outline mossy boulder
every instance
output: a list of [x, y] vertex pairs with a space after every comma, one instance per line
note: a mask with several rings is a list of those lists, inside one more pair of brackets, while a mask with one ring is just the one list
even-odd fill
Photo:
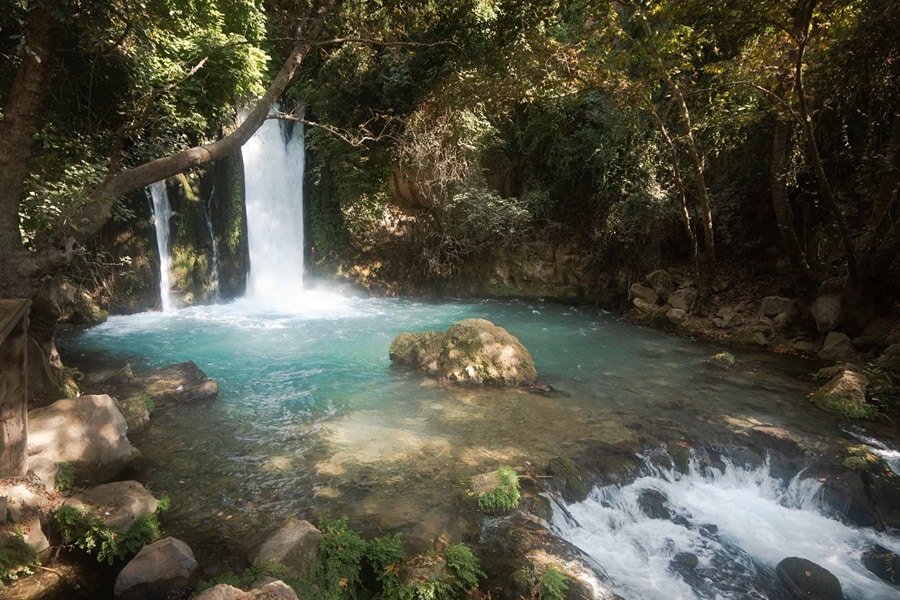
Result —
[[873, 418], [875, 414], [875, 408], [866, 402], [866, 389], [869, 385], [869, 379], [863, 374], [850, 369], [843, 369], [837, 373], [811, 396], [813, 403], [824, 410], [840, 414], [850, 418]]
[[432, 331], [415, 334], [406, 332], [396, 337], [391, 345], [389, 357], [394, 364], [412, 367], [430, 376], [446, 381], [467, 384], [483, 384], [507, 386], [534, 385], [537, 381], [537, 371], [531, 354], [517, 339], [504, 329], [484, 319], [471, 318], [454, 323], [444, 334]]

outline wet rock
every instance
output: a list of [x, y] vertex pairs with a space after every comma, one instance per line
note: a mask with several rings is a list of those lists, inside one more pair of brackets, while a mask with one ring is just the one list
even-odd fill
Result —
[[778, 296], [768, 296], [761, 299], [760, 307], [757, 314], [760, 316], [773, 317], [773, 318], [787, 311], [792, 310], [795, 300]]
[[579, 472], [573, 461], [569, 458], [565, 457], [556, 457], [550, 460], [548, 471], [553, 478], [554, 485], [566, 501], [570, 503], [584, 501], [587, 497], [590, 489], [588, 484]]
[[289, 568], [300, 577], [305, 576], [311, 568], [317, 555], [322, 536], [321, 532], [309, 522], [304, 520], [291, 520], [280, 529], [277, 533], [264, 543], [254, 560], [255, 564], [260, 565], [273, 560]]
[[729, 337], [729, 341], [734, 344], [739, 346], [760, 347], [767, 347], [769, 343], [764, 333], [757, 331], [741, 331], [733, 334]]
[[419, 333], [402, 333], [393, 339], [389, 351], [389, 360], [395, 364], [412, 366], [422, 369], [428, 374], [438, 376], [438, 362], [440, 355], [442, 334], [436, 331], [426, 331]]
[[128, 398], [121, 402], [121, 412], [126, 422], [128, 433], [138, 433], [144, 430], [149, 426], [150, 420], [150, 410], [144, 397], [137, 396]]
[[[435, 342], [434, 331], [423, 334], [402, 334], [392, 342], [391, 356], [394, 363], [414, 367], [426, 374], [451, 382], [469, 384], [486, 384], [506, 386], [527, 386], [537, 383], [537, 371], [530, 353], [517, 339], [504, 329], [482, 319], [466, 319], [455, 323], [440, 337], [439, 353], [435, 359], [432, 347]], [[427, 351], [416, 350], [420, 345], [409, 335], [425, 335], [421, 343], [430, 346]], [[407, 362], [423, 358], [426, 362]]]
[[126, 387], [119, 393], [119, 397], [147, 394], [156, 406], [162, 406], [166, 404], [213, 400], [217, 397], [218, 393], [217, 381], [208, 377], [193, 361], [182, 362], [146, 372], [136, 374], [131, 385]]
[[130, 560], [118, 575], [115, 584], [114, 593], [117, 600], [154, 600], [158, 598], [174, 597], [186, 591], [190, 587], [198, 565], [189, 546], [176, 538], [167, 537], [146, 546], [140, 550], [134, 558]]
[[777, 574], [792, 598], [799, 600], [843, 600], [842, 586], [837, 578], [827, 570], [809, 560], [797, 557], [789, 557], [781, 561], [776, 568]]
[[698, 295], [697, 290], [692, 288], [680, 288], [668, 296], [668, 304], [674, 308], [680, 309], [688, 312], [692, 309]]
[[652, 272], [645, 277], [646, 282], [655, 292], [657, 296], [661, 301], [666, 302], [675, 288], [675, 285], [670, 274], [665, 269], [659, 269]]
[[696, 554], [688, 552], [679, 552], [674, 556], [670, 562], [670, 566], [677, 571], [686, 571], [684, 570], [693, 571], [699, 564], [699, 559]]
[[820, 359], [829, 361], [852, 363], [859, 362], [859, 358], [852, 344], [850, 339], [846, 334], [832, 331], [826, 337], [821, 348], [817, 354]]
[[111, 397], [106, 395], [94, 395], [60, 400], [46, 407], [30, 411], [28, 419], [28, 467], [48, 489], [55, 489], [55, 479], [59, 463], [69, 463], [74, 467], [80, 479], [95, 483], [109, 481], [115, 477], [137, 457], [138, 453], [131, 445], [126, 435], [127, 426], [125, 420]]
[[867, 493], [885, 526], [892, 528], [900, 528], [900, 477], [891, 471], [892, 470], [881, 461], [859, 474], [866, 488]]
[[866, 388], [870, 385], [867, 377], [861, 373], [850, 369], [843, 369], [837, 373], [823, 386], [818, 389], [811, 397], [813, 403], [824, 410], [837, 413], [852, 418], [871, 418], [874, 414], [874, 410], [866, 401]]
[[638, 500], [638, 504], [644, 514], [651, 519], [667, 520], [671, 519], [671, 513], [666, 506], [668, 503], [668, 498], [662, 493], [657, 490], [649, 489], [645, 489], [641, 491]]
[[864, 552], [861, 557], [863, 565], [871, 572], [881, 579], [889, 583], [897, 585], [900, 584], [900, 556], [886, 548], [880, 545], [876, 545]]
[[881, 516], [869, 497], [866, 487], [858, 473], [843, 470], [842, 472], [822, 475], [822, 500], [834, 513], [834, 517], [861, 527], [883, 528], [883, 522]]
[[707, 359], [707, 363], [715, 367], [722, 369], [731, 369], [735, 364], [735, 358], [730, 352], [720, 352]]
[[631, 285], [629, 289], [631, 297], [635, 299], [639, 299], [651, 305], [657, 305], [659, 298], [657, 292], [652, 288], [636, 283]]
[[818, 331], [824, 333], [832, 331], [841, 323], [842, 317], [842, 299], [840, 294], [836, 293], [831, 293], [817, 297], [810, 308], [811, 314], [815, 322]]

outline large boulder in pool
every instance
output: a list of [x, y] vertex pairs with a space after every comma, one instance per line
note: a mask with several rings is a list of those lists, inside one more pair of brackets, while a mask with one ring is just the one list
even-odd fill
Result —
[[537, 383], [537, 371], [530, 353], [517, 339], [504, 329], [484, 319], [473, 318], [456, 322], [444, 333], [429, 331], [421, 333], [403, 333], [396, 337], [391, 345], [389, 356], [394, 364], [412, 367], [432, 377], [457, 383], [514, 386], [531, 385]]

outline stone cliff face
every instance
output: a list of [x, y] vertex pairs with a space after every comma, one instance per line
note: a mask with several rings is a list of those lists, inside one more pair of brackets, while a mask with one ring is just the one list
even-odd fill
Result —
[[[249, 264], [241, 156], [237, 154], [212, 164], [199, 176], [190, 177], [181, 175], [166, 182], [172, 210], [170, 247], [172, 292], [177, 306], [231, 299], [243, 295]], [[98, 237], [90, 251], [104, 268], [95, 270], [94, 277], [85, 277], [85, 273], [70, 273], [69, 278], [82, 287], [101, 305], [107, 305], [110, 313], [130, 313], [159, 308], [159, 260], [151, 205], [144, 193], [138, 192], [122, 200], [122, 209], [127, 218], [111, 220]]]

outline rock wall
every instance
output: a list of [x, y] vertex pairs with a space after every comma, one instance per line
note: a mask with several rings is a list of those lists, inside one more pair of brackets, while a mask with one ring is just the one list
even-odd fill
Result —
[[[243, 169], [240, 154], [215, 162], [200, 174], [180, 175], [167, 181], [167, 189], [172, 212], [170, 250], [172, 265], [172, 290], [178, 306], [232, 299], [243, 294], [249, 265], [246, 219], [243, 194]], [[116, 216], [107, 224], [86, 254], [92, 257], [86, 264], [77, 265], [66, 277], [112, 314], [124, 314], [160, 308], [159, 295], [159, 260], [151, 203], [144, 191], [131, 194], [120, 201]], [[214, 273], [213, 242], [218, 255], [218, 271]]]

